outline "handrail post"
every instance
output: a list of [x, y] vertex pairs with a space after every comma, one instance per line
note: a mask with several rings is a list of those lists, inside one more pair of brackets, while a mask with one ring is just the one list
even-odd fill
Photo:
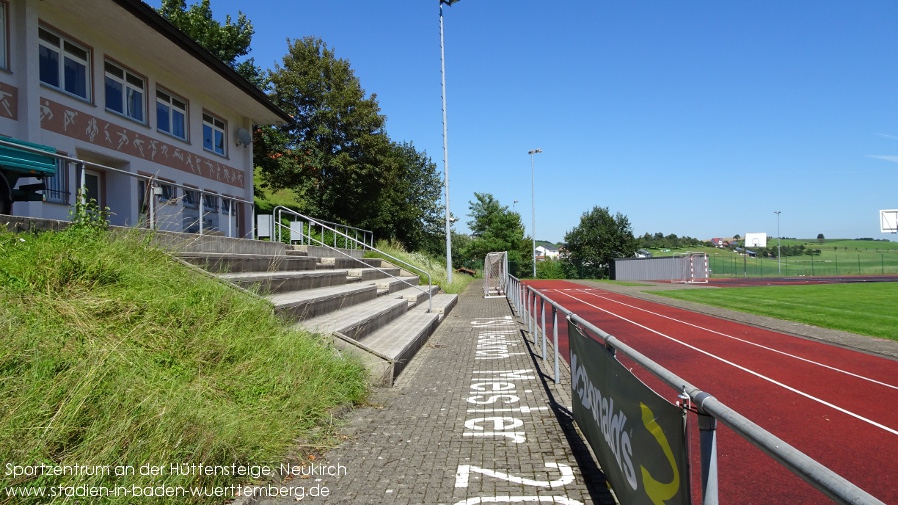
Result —
[[204, 206], [204, 195], [205, 193], [198, 189], [199, 202], [198, 209], [199, 216], [198, 221], [199, 221], [198, 226], [198, 230], [199, 235], [203, 235], [204, 227], [203, 228]]
[[154, 231], [155, 228], [155, 207], [156, 197], [155, 190], [156, 186], [155, 179], [151, 179], [147, 185], [149, 189], [149, 200], [148, 204], [149, 210], [149, 228]]
[[559, 358], [558, 335], [558, 324], [557, 309], [554, 304], [552, 307], [553, 331], [554, 360], [554, 378], [555, 384], [560, 384], [559, 367]]
[[547, 356], [546, 339], [547, 341], [546, 333], [545, 314], [546, 310], [545, 305], [545, 299], [540, 296], [541, 304], [541, 312], [542, 334], [542, 358], [545, 363]]
[[698, 420], [700, 435], [700, 444], [702, 475], [702, 489], [703, 505], [718, 505], [718, 479], [717, 456], [717, 419], [706, 413], [700, 410], [698, 414]]

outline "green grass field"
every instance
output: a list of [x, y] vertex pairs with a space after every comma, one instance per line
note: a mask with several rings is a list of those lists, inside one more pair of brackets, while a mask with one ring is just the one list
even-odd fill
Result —
[[[704, 252], [708, 254], [712, 277], [769, 276], [790, 276], [875, 275], [898, 274], [898, 242], [834, 239], [821, 242], [814, 239], [782, 239], [781, 247], [800, 245], [804, 245], [806, 249], [819, 249], [822, 253], [818, 256], [783, 256], [779, 264], [776, 258], [747, 257], [729, 250], [710, 247], [688, 248], [689, 252]], [[687, 252], [687, 248], [686, 249], [650, 250], [654, 256], [661, 257]], [[768, 246], [776, 246], [776, 238], [768, 238]]]
[[661, 291], [652, 291], [657, 295], [796, 322], [898, 341], [898, 313], [895, 309], [898, 305], [898, 283], [853, 283], [848, 284], [777, 286]]

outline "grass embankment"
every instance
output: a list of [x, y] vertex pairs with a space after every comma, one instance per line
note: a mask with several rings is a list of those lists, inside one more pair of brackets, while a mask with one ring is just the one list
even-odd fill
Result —
[[898, 340], [895, 330], [898, 325], [898, 315], [894, 312], [898, 303], [898, 290], [894, 283], [857, 283], [853, 284], [840, 284], [797, 286], [776, 286], [662, 291], [652, 291], [653, 294], [760, 315], [892, 340]]
[[[409, 252], [404, 249], [401, 244], [388, 241], [378, 241], [376, 248], [392, 256], [422, 269], [430, 274], [430, 279], [433, 284], [439, 285], [443, 292], [456, 294], [461, 292], [466, 286], [472, 282], [475, 278], [469, 275], [455, 272], [451, 285], [448, 281], [445, 261], [437, 260], [425, 254]], [[392, 259], [374, 252], [367, 252], [365, 257], [376, 258], [382, 258], [395, 264]], [[428, 278], [419, 272], [406, 269], [419, 276], [421, 283], [426, 285]], [[404, 269], [404, 265], [397, 264], [395, 265]]]
[[[249, 477], [198, 474], [171, 475], [171, 464], [238, 465], [273, 465], [276, 470], [299, 438], [313, 445], [322, 441], [308, 438], [315, 428], [326, 424], [334, 406], [363, 400], [366, 391], [363, 367], [340, 357], [313, 336], [288, 330], [266, 303], [184, 267], [134, 233], [112, 240], [107, 232], [73, 228], [61, 233], [19, 234], [0, 232], [0, 328], [4, 341], [0, 353], [0, 460], [4, 465], [0, 480], [0, 503], [61, 503], [67, 500], [10, 498], [7, 493], [14, 486], [161, 486], [228, 486], [251, 481]], [[7, 465], [41, 465], [105, 467], [112, 475], [86, 476], [12, 476]], [[227, 498], [136, 498], [124, 496], [80, 500], [92, 503], [221, 503]], [[159, 466], [162, 475], [140, 476], [141, 465]], [[117, 466], [136, 475], [114, 476]]]

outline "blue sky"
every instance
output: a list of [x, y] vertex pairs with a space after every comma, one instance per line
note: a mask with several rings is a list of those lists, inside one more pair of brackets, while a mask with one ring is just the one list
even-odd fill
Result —
[[[444, 9], [451, 209], [464, 233], [473, 192], [491, 193], [503, 204], [519, 212], [531, 233], [531, 148], [545, 151], [535, 156], [536, 238], [559, 242], [594, 205], [627, 215], [635, 234], [662, 232], [705, 239], [757, 231], [776, 236], [779, 209], [781, 234], [787, 237], [894, 238], [879, 231], [879, 210], [898, 208], [898, 2], [891, 0], [789, 2], [765, 1], [740, 2], [464, 0]], [[310, 35], [322, 38], [339, 58], [348, 60], [367, 93], [376, 93], [391, 139], [411, 142], [443, 168], [438, 0], [254, 0], [211, 0], [216, 19], [243, 11], [255, 27], [251, 55], [262, 68], [273, 68], [287, 52], [287, 40]]]

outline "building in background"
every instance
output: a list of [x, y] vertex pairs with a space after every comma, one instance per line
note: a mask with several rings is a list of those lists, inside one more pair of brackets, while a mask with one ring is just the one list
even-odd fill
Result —
[[[245, 236], [251, 232], [253, 189], [253, 156], [250, 132], [254, 124], [278, 124], [291, 119], [259, 90], [139, 0], [0, 0], [0, 136], [55, 148], [57, 152], [88, 163], [82, 179], [87, 196], [111, 211], [110, 224], [130, 227], [150, 222], [149, 210], [158, 229], [193, 232], [200, 229], [231, 236]], [[55, 177], [45, 179], [44, 202], [14, 202], [15, 215], [67, 220], [81, 180], [76, 180], [75, 164], [60, 162]], [[7, 180], [0, 180], [0, 191], [9, 191]]]

